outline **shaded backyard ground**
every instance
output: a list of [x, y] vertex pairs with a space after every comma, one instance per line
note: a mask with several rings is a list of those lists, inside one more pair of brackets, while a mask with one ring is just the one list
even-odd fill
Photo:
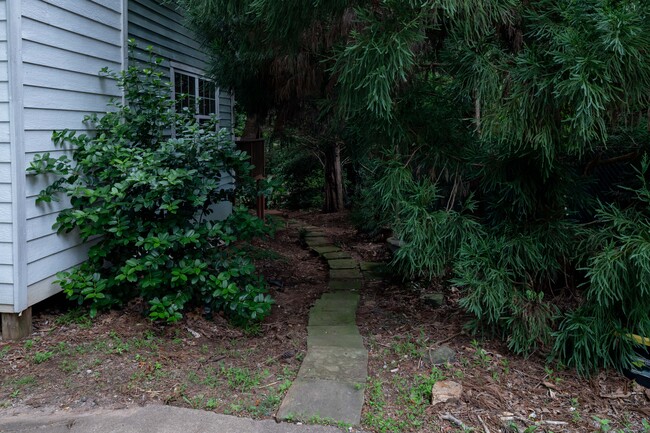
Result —
[[[195, 408], [258, 418], [273, 417], [299, 368], [306, 349], [306, 330], [308, 310], [326, 289], [327, 267], [301, 245], [299, 230], [286, 227], [274, 239], [259, 241], [246, 247], [269, 282], [275, 302], [273, 312], [258, 329], [242, 330], [231, 326], [219, 315], [208, 321], [199, 310], [188, 315], [174, 327], [151, 323], [142, 314], [142, 305], [135, 302], [123, 310], [102, 313], [93, 322], [63, 302], [50, 302], [35, 313], [35, 333], [26, 341], [0, 343], [0, 418], [17, 413], [48, 413], [61, 410], [82, 411], [97, 408], [120, 408], [153, 403]], [[437, 309], [422, 302], [421, 295], [430, 290], [371, 279], [363, 288], [357, 319], [369, 356], [369, 380], [366, 386], [362, 428], [379, 432], [417, 431], [422, 432], [463, 431], [448, 415], [479, 432], [514, 431], [594, 432], [609, 431], [649, 432], [650, 391], [637, 386], [614, 371], [603, 372], [589, 379], [580, 379], [573, 372], [545, 362], [545, 357], [537, 353], [527, 359], [510, 355], [503, 344], [494, 340], [481, 340], [465, 334], [462, 327], [468, 319], [456, 304], [460, 294], [452, 288], [446, 292], [445, 304]], [[346, 214], [299, 213], [290, 215], [324, 230], [330, 238], [360, 261], [383, 261], [388, 254], [383, 244], [363, 238], [347, 223]], [[431, 386], [443, 378], [463, 384], [461, 398], [431, 407]], [[427, 352], [444, 344], [455, 351], [454, 361], [432, 367]]]

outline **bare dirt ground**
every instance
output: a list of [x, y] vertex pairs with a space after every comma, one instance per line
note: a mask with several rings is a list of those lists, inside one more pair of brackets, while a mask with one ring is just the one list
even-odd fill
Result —
[[[81, 411], [97, 408], [121, 408], [153, 402], [261, 418], [273, 417], [306, 352], [306, 329], [308, 309], [326, 288], [326, 267], [300, 245], [298, 229], [286, 228], [273, 239], [256, 242], [249, 252], [271, 285], [276, 306], [255, 335], [230, 326], [220, 315], [208, 321], [199, 311], [189, 313], [180, 324], [169, 326], [152, 323], [141, 314], [142, 306], [135, 302], [123, 310], [100, 314], [93, 322], [64, 303], [49, 302], [34, 313], [35, 334], [20, 342], [0, 342], [0, 417], [21, 413], [38, 413], [64, 410]], [[366, 430], [380, 432], [416, 431], [421, 432], [461, 431], [465, 428], [478, 432], [592, 432], [597, 431], [650, 432], [650, 391], [631, 382], [616, 372], [606, 371], [586, 380], [572, 372], [547, 363], [543, 354], [535, 354], [527, 359], [510, 355], [502, 342], [480, 339], [467, 335], [462, 328], [469, 318], [457, 307], [458, 292], [453, 288], [445, 291], [445, 304], [435, 309], [421, 301], [421, 294], [431, 289], [372, 279], [364, 289], [357, 318], [370, 357], [363, 426]], [[302, 212], [289, 215], [325, 230], [329, 237], [360, 261], [383, 261], [389, 257], [384, 245], [359, 236], [348, 223], [346, 214], [329, 215]], [[431, 406], [431, 386], [442, 378], [462, 384], [461, 398]], [[431, 367], [427, 353], [445, 343], [456, 353], [454, 361]]]

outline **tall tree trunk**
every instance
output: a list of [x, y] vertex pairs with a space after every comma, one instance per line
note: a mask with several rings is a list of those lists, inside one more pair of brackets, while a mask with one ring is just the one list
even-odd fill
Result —
[[242, 134], [241, 138], [248, 139], [254, 139], [261, 138], [261, 127], [257, 115], [253, 114], [254, 115], [248, 115], [246, 121]]
[[325, 191], [324, 212], [338, 212], [344, 208], [342, 172], [341, 165], [341, 142], [335, 141], [328, 145], [325, 155]]

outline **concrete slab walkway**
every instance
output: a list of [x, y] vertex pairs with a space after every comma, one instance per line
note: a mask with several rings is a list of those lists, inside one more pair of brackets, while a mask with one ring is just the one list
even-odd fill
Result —
[[340, 429], [331, 426], [280, 424], [272, 420], [257, 421], [250, 419], [218, 414], [211, 412], [158, 405], [152, 405], [139, 408], [109, 411], [93, 411], [80, 414], [61, 413], [52, 415], [33, 416], [34, 414], [0, 418], [0, 432], [7, 433], [170, 433], [341, 433]]
[[359, 301], [359, 291], [362, 283], [362, 276], [359, 265], [351, 256], [336, 246], [321, 232], [316, 228], [307, 228], [305, 240], [308, 247], [328, 262], [329, 272], [329, 292], [324, 294], [314, 305], [310, 312], [308, 328], [308, 351], [297, 377], [285, 397], [277, 414], [279, 420], [325, 421], [355, 425], [360, 424], [367, 374], [368, 354], [356, 324], [356, 312]]

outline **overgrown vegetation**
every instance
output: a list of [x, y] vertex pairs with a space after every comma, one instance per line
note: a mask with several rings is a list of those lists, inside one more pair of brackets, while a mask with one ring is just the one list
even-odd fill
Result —
[[[650, 148], [647, 119], [650, 58], [643, 48], [648, 42], [648, 2], [634, 1], [615, 3], [594, 0], [560, 5], [555, 3], [481, 2], [475, 13], [443, 2], [431, 11], [424, 2], [397, 5], [388, 2], [358, 15], [362, 26], [337, 60], [343, 108], [379, 144], [361, 161], [368, 188], [360, 194], [360, 211], [367, 229], [388, 226], [403, 243], [393, 261], [404, 277], [447, 282], [463, 289], [460, 305], [474, 316], [471, 329], [502, 337], [516, 353], [526, 354], [541, 348], [585, 374], [600, 366], [626, 366], [635, 344], [629, 334], [649, 335], [647, 253], [647, 164], [642, 157]], [[374, 56], [391, 45], [393, 61]], [[434, 65], [433, 73], [422, 65]]]
[[291, 209], [321, 209], [323, 205], [324, 177], [322, 164], [317, 155], [307, 146], [288, 140], [270, 140], [270, 144], [267, 148], [267, 157], [270, 175], [282, 184], [283, 190], [275, 204], [280, 207]]
[[151, 63], [143, 68], [132, 66], [120, 73], [103, 70], [105, 76], [114, 80], [124, 93], [124, 101], [114, 100], [107, 115], [85, 117], [95, 133], [85, 134], [65, 130], [53, 133], [54, 142], [69, 152], [57, 158], [49, 154], [37, 155], [28, 170], [31, 175], [56, 175], [58, 179], [39, 194], [38, 202], [50, 203], [65, 195], [71, 206], [60, 213], [55, 226], [60, 233], [76, 232], [82, 240], [91, 244], [88, 261], [73, 269], [58, 275], [58, 282], [71, 300], [90, 306], [91, 316], [99, 309], [120, 305], [135, 297], [142, 297], [149, 305], [149, 317], [175, 323], [189, 306], [200, 306], [221, 311], [238, 324], [260, 320], [269, 313], [272, 301], [249, 259], [231, 245], [251, 237], [270, 233], [268, 228], [244, 209], [237, 209], [223, 222], [213, 218], [215, 209], [235, 194], [235, 180], [238, 187], [246, 185], [250, 167], [245, 154], [236, 150], [227, 130], [219, 130], [216, 118], [204, 123], [197, 121], [191, 111], [175, 112], [169, 85], [158, 67], [161, 61], [152, 56]]
[[[378, 234], [390, 230], [403, 243], [393, 262], [406, 278], [441, 281], [462, 288], [461, 306], [473, 315], [472, 330], [502, 337], [515, 353], [528, 354], [541, 348], [585, 374], [603, 366], [626, 366], [634, 343], [629, 334], [650, 335], [647, 263], [647, 200], [643, 181], [649, 175], [641, 159], [650, 149], [647, 108], [650, 104], [650, 5], [647, 0], [589, 0], [577, 2], [483, 0], [474, 2], [416, 0], [407, 2], [363, 0], [350, 2], [179, 0], [212, 48], [216, 75], [250, 96], [257, 95], [256, 87], [265, 82], [264, 98], [248, 99], [247, 110], [262, 119], [275, 110], [280, 123], [299, 112], [301, 139], [319, 133], [337, 152], [326, 154], [325, 176], [342, 172], [326, 161], [350, 161], [357, 219], [364, 229]], [[330, 194], [337, 182], [326, 182]]]

